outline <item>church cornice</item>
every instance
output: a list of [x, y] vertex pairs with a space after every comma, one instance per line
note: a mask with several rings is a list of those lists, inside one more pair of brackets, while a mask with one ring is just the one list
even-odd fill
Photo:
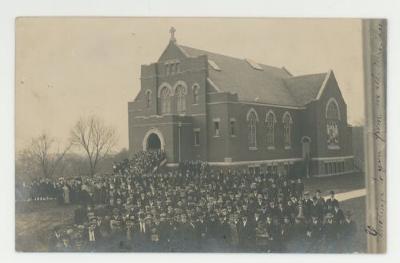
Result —
[[180, 76], [186, 73], [195, 73], [202, 72], [207, 70], [209, 70], [205, 68], [201, 68], [199, 69], [190, 69], [181, 71], [172, 75], [160, 74], [156, 74], [143, 77], [138, 78], [141, 79], [147, 79], [158, 78], [162, 77], [165, 78], [169, 77]]
[[224, 104], [241, 104], [252, 105], [263, 106], [279, 108], [291, 109], [302, 110], [306, 109], [306, 107], [291, 106], [281, 105], [272, 104], [259, 102], [251, 102], [243, 101], [239, 100], [241, 101], [222, 101], [210, 102], [206, 103], [209, 105]]

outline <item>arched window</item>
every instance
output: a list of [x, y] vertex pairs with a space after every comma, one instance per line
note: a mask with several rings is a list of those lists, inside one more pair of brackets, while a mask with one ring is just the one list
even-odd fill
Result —
[[193, 104], [198, 104], [199, 102], [199, 87], [196, 83], [194, 86], [193, 84]]
[[151, 91], [149, 90], [147, 90], [145, 94], [145, 99], [146, 107], [149, 108], [151, 104]]
[[269, 148], [273, 148], [275, 144], [275, 128], [276, 118], [274, 113], [272, 112], [274, 111], [269, 111], [266, 116], [266, 137], [267, 147]]
[[170, 70], [171, 72], [170, 67], [171, 69], [171, 64], [167, 63], [165, 63], [165, 75], [170, 75]]
[[163, 87], [161, 91], [160, 97], [161, 99], [161, 113], [163, 114], [170, 113], [171, 105], [171, 92], [169, 88], [167, 87]]
[[257, 145], [256, 135], [257, 133], [257, 126], [258, 116], [255, 110], [253, 109], [252, 109], [248, 112], [247, 116], [248, 126], [248, 138], [249, 148], [252, 149], [256, 149]]
[[339, 107], [337, 101], [333, 98], [331, 98], [328, 102], [326, 106], [326, 122], [327, 142], [328, 148], [333, 149], [338, 149], [339, 147], [339, 130], [340, 114]]
[[171, 65], [170, 63], [171, 68], [171, 72], [169, 73], [174, 74], [176, 73], [176, 63], [172, 63]]
[[176, 88], [175, 92], [177, 101], [177, 111], [178, 113], [182, 113], [186, 111], [186, 99], [185, 94], [186, 96], [186, 91], [184, 87], [182, 85], [178, 85]]
[[283, 132], [284, 144], [284, 148], [287, 149], [291, 148], [291, 144], [292, 128], [292, 122], [293, 124], [292, 118], [289, 112], [285, 112], [283, 116]]

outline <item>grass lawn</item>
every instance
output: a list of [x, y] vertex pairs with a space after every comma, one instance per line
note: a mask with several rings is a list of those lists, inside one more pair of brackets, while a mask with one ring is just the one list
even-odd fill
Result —
[[40, 201], [36, 202], [16, 202], [15, 243], [15, 247], [16, 251], [27, 252], [46, 252], [48, 249], [48, 237], [51, 230], [57, 225], [73, 223], [73, 214], [74, 206], [60, 206], [56, 204], [56, 201]]

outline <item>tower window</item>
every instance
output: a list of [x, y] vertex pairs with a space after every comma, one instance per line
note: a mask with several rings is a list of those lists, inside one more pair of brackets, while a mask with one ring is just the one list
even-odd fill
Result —
[[151, 105], [151, 91], [149, 90], [147, 90], [145, 94], [146, 106], [146, 108], [149, 108]]
[[177, 111], [178, 113], [182, 113], [186, 111], [186, 93], [185, 89], [182, 85], [178, 85], [176, 89], [177, 107]]
[[220, 131], [219, 120], [214, 120], [214, 135], [215, 137], [219, 137], [220, 135]]
[[235, 123], [236, 123], [235, 119], [231, 119], [230, 122], [230, 135], [232, 136], [236, 136], [236, 132], [235, 128], [236, 130]]
[[161, 91], [161, 113], [163, 114], [170, 113], [171, 105], [171, 96], [170, 98], [171, 93], [169, 88], [168, 87], [164, 87]]
[[198, 104], [199, 102], [199, 87], [196, 83], [193, 87], [193, 104]]
[[200, 144], [200, 129], [194, 129], [194, 146], [199, 146]]

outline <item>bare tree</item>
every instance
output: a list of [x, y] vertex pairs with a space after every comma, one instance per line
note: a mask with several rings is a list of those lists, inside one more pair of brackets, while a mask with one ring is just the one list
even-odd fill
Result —
[[64, 148], [61, 147], [59, 143], [56, 143], [55, 139], [51, 137], [45, 133], [33, 139], [29, 147], [25, 149], [20, 153], [20, 157], [21, 161], [25, 164], [26, 168], [32, 171], [37, 170], [39, 174], [47, 178], [51, 178], [56, 171], [65, 155], [70, 149], [71, 145], [69, 144]]
[[88, 116], [90, 117], [80, 119], [73, 128], [71, 132], [71, 144], [81, 147], [86, 154], [88, 158], [90, 172], [91, 177], [96, 173], [96, 169], [100, 161], [107, 155], [111, 152], [116, 143], [116, 133], [114, 128], [106, 125], [99, 118], [95, 116]]

